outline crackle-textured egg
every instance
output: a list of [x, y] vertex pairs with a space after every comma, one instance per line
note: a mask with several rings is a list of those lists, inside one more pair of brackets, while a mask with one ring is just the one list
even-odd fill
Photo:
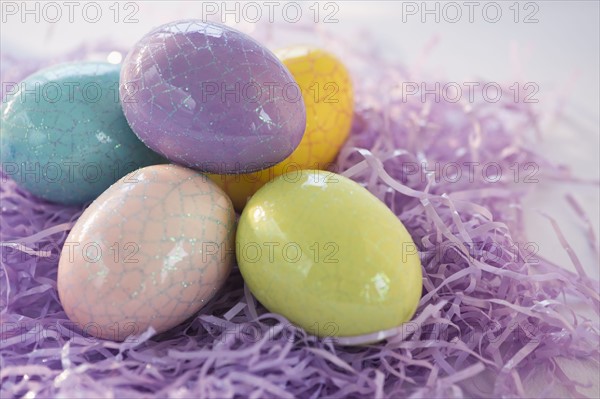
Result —
[[20, 185], [35, 195], [50, 201], [66, 204], [80, 204], [93, 200], [113, 183], [130, 172], [141, 167], [164, 162], [162, 158], [144, 145], [131, 130], [123, 114], [119, 98], [119, 66], [102, 62], [78, 62], [54, 66], [35, 73], [17, 85], [8, 87], [7, 92], [11, 94], [3, 105], [1, 116], [1, 147], [3, 171]]
[[298, 145], [304, 132], [306, 117], [302, 97], [291, 75], [274, 54], [250, 37], [230, 27], [216, 23], [197, 20], [184, 20], [166, 24], [153, 30], [136, 43], [125, 59], [121, 77], [121, 91], [125, 115], [134, 131], [144, 143], [173, 162], [207, 172], [224, 174], [250, 172], [271, 166], [287, 157]]
[[349, 73], [341, 61], [331, 54], [321, 49], [305, 46], [294, 46], [274, 52], [292, 74], [302, 92], [306, 113], [306, 129], [301, 142], [290, 156], [273, 167], [250, 174], [238, 175], [210, 175], [211, 179], [217, 183], [230, 197], [237, 211], [241, 211], [250, 197], [267, 182], [284, 173], [302, 169], [329, 169], [350, 131], [353, 113], [353, 89]]
[[150, 325], [159, 333], [178, 325], [201, 309], [223, 284], [230, 271], [233, 259], [235, 231], [235, 215], [230, 199], [213, 183], [203, 175], [193, 170], [174, 165], [155, 165], [135, 171], [119, 180], [92, 203], [81, 216], [69, 234], [61, 253], [58, 270], [58, 291], [61, 302], [68, 317], [87, 333], [102, 338], [120, 341], [133, 334], [142, 334]]
[[396, 327], [413, 316], [421, 296], [422, 282], [421, 264], [415, 244], [404, 226], [386, 206], [360, 185], [342, 176], [327, 171], [305, 170], [299, 173], [289, 173], [281, 176], [264, 186], [250, 199], [239, 220], [236, 241], [236, 255], [241, 272], [247, 285], [258, 300], [271, 311], [281, 314], [310, 333], [321, 336], [351, 337]]

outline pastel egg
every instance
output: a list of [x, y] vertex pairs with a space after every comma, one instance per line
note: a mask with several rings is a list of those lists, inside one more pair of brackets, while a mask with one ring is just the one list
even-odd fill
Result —
[[193, 170], [174, 165], [155, 165], [133, 172], [115, 183], [88, 207], [73, 227], [62, 250], [58, 270], [58, 293], [66, 314], [80, 328], [89, 334], [106, 339], [121, 341], [133, 334], [142, 334], [149, 326], [159, 333], [174, 327], [199, 311], [223, 284], [230, 271], [233, 260], [235, 229], [235, 214], [230, 200], [218, 187], [203, 175]]
[[304, 169], [328, 169], [331, 165], [349, 134], [352, 122], [353, 110], [353, 92], [351, 79], [349, 73], [341, 61], [331, 54], [321, 49], [304, 46], [296, 46], [279, 50], [275, 53], [292, 74], [302, 92], [306, 113], [306, 129], [301, 142], [290, 156], [278, 164], [268, 169], [249, 174], [235, 176], [227, 175], [210, 175], [211, 179], [217, 183], [231, 198], [236, 209], [241, 212], [249, 197], [267, 182], [284, 173]]
[[197, 20], [183, 20], [163, 25], [144, 36], [127, 55], [121, 75], [121, 93], [124, 99], [124, 112], [132, 128], [144, 143], [173, 162], [207, 172], [228, 174], [250, 172], [271, 166], [286, 158], [298, 145], [303, 135], [306, 119], [304, 104], [291, 75], [274, 54], [250, 37], [225, 25]]
[[12, 178], [21, 186], [35, 195], [51, 201], [66, 204], [81, 204], [94, 199], [113, 183], [130, 172], [140, 167], [165, 162], [162, 158], [144, 145], [131, 130], [123, 114], [119, 100], [119, 66], [101, 62], [81, 62], [54, 66], [35, 73], [17, 85], [2, 109], [1, 118], [2, 123], [1, 146], [4, 173]]
[[289, 173], [277, 178], [263, 187], [250, 199], [239, 220], [236, 241], [236, 257], [245, 282], [253, 294], [268, 310], [281, 314], [293, 323], [318, 336], [353, 337], [395, 327], [409, 320], [413, 315], [420, 299], [422, 287], [422, 271], [417, 249], [405, 227], [385, 205], [360, 185], [342, 176], [327, 171], [305, 170], [298, 173]]

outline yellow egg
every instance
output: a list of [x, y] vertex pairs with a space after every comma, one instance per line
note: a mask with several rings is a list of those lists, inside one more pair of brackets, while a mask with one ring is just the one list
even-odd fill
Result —
[[275, 53], [293, 75], [301, 91], [306, 110], [306, 128], [302, 141], [293, 153], [283, 161], [271, 168], [245, 175], [209, 175], [231, 198], [236, 210], [241, 211], [250, 197], [267, 182], [282, 174], [303, 169], [328, 169], [334, 160], [350, 131], [353, 112], [353, 89], [348, 71], [338, 59], [324, 50], [308, 47], [297, 46], [280, 50]]
[[368, 191], [351, 180], [327, 171], [307, 170], [280, 176], [260, 189], [249, 201], [240, 218], [236, 238], [236, 255], [241, 273], [254, 296], [268, 309], [284, 316], [293, 323], [316, 335], [348, 337], [371, 333], [395, 327], [409, 320], [416, 310], [422, 292], [422, 274], [420, 261], [414, 242], [405, 227], [387, 207]]

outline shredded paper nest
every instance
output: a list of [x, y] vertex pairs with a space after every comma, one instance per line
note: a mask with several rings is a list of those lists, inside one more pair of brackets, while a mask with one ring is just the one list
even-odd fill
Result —
[[[291, 325], [283, 316], [270, 313], [253, 299], [236, 267], [219, 294], [193, 318], [166, 333], [152, 337], [152, 330], [120, 344], [84, 335], [69, 321], [59, 302], [56, 284], [57, 266], [62, 244], [83, 208], [64, 207], [39, 200], [2, 175], [0, 237], [2, 244], [0, 303], [2, 330], [0, 359], [1, 397], [44, 397], [145, 398], [149, 397], [278, 398], [364, 397], [383, 398], [516, 397], [529, 396], [529, 380], [535, 376], [541, 388], [535, 395], [549, 397], [560, 388], [576, 397], [594, 381], [575, 382], [561, 366], [559, 359], [584, 359], [598, 365], [600, 355], [598, 323], [599, 303], [598, 282], [589, 277], [551, 215], [546, 215], [577, 270], [576, 275], [549, 261], [525, 246], [523, 198], [542, 183], [575, 179], [566, 167], [554, 164], [532, 150], [542, 134], [535, 104], [516, 102], [510, 89], [499, 101], [435, 101], [435, 97], [406, 96], [401, 83], [415, 78], [410, 69], [368, 54], [374, 69], [352, 68], [365, 55], [345, 48], [342, 59], [353, 71], [356, 107], [351, 135], [339, 154], [334, 170], [358, 182], [388, 205], [405, 225], [417, 244], [423, 267], [423, 295], [414, 319], [399, 328], [362, 337], [320, 340]], [[65, 60], [89, 58], [90, 54], [107, 54], [108, 49], [88, 46], [59, 58], [25, 62], [2, 54], [2, 81], [18, 81], [39, 67]], [[527, 177], [532, 164], [538, 167], [537, 184], [515, 183], [515, 171]], [[586, 226], [591, 226], [574, 196], [567, 199]], [[591, 228], [582, 231], [598, 256], [597, 240]]]

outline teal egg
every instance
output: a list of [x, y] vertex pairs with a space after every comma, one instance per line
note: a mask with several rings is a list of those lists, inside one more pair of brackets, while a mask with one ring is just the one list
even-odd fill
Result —
[[142, 167], [165, 162], [163, 158], [146, 147], [131, 130], [124, 116], [119, 97], [119, 84], [120, 66], [102, 62], [81, 62], [59, 65], [39, 71], [15, 86], [5, 85], [10, 95], [3, 105], [1, 113], [1, 149], [3, 173], [33, 194], [50, 201], [69, 205], [80, 204], [93, 200], [112, 184], [130, 172]]

